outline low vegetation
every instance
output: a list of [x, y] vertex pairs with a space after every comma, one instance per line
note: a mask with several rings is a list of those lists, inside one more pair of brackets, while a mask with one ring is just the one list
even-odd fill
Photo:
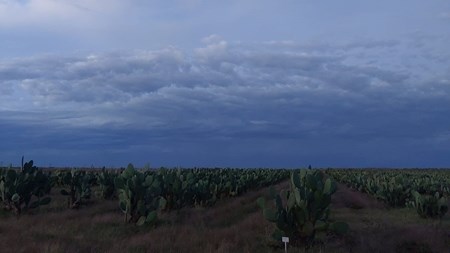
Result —
[[448, 210], [448, 197], [450, 193], [450, 174], [448, 170], [433, 170], [428, 170], [328, 170], [327, 173], [339, 181], [356, 190], [369, 194], [382, 201], [391, 207], [408, 207], [416, 209], [417, 213], [423, 218], [442, 218]]
[[22, 168], [18, 171], [12, 169], [1, 171], [0, 176], [0, 196], [2, 204], [5, 210], [12, 211], [18, 216], [29, 209], [37, 208], [41, 205], [46, 205], [52, 200], [46, 195], [50, 192], [51, 188], [49, 177], [38, 170], [36, 166], [33, 166], [33, 161], [23, 164], [23, 157], [22, 159]]
[[275, 223], [276, 227], [275, 231], [272, 235], [276, 242], [280, 242], [283, 237], [290, 237], [292, 245], [310, 247], [317, 241], [322, 241], [326, 238], [327, 232], [331, 231], [340, 235], [345, 234], [348, 230], [348, 224], [344, 222], [335, 222], [331, 223], [329, 219], [330, 213], [331, 196], [336, 190], [336, 183], [329, 178], [325, 179], [323, 173], [318, 171], [304, 170], [299, 171], [294, 171], [291, 173], [289, 190], [282, 190], [280, 195], [271, 189], [271, 197], [274, 201], [275, 209], [266, 206], [265, 199], [261, 197], [257, 201], [263, 212], [265, 218], [269, 221]]
[[3, 252], [284, 252], [281, 236], [290, 237], [289, 252], [446, 252], [449, 248], [450, 219], [447, 212], [450, 170], [317, 170], [225, 169], [136, 169], [131, 163], [126, 169], [114, 170], [39, 170], [31, 161], [18, 168], [0, 169], [0, 189], [1, 199], [0, 222], [0, 247]]

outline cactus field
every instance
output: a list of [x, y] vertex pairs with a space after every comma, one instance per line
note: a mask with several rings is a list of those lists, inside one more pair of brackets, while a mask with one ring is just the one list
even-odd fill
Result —
[[288, 252], [450, 252], [450, 219], [448, 209], [450, 188], [450, 170], [424, 169], [393, 170], [369, 169], [237, 169], [211, 168], [139, 169], [130, 164], [125, 169], [38, 169], [31, 160], [18, 168], [0, 168], [0, 252], [285, 252], [280, 238], [287, 235], [290, 239]]

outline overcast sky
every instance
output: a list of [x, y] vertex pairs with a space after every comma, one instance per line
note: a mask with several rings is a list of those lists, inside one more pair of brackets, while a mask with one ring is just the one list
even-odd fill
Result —
[[141, 0], [0, 0], [0, 164], [18, 164], [22, 155], [27, 159], [34, 159], [38, 166], [124, 166], [130, 161], [140, 167], [149, 162], [151, 166], [303, 167], [309, 164], [322, 167], [450, 167], [450, 2], [446, 0], [365, 1], [357, 0], [329, 1], [295, 0], [184, 0], [145, 1]]

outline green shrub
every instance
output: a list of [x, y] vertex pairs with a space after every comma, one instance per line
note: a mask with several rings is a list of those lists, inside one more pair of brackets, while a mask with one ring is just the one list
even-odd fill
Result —
[[84, 171], [77, 170], [73, 169], [73, 170], [65, 172], [62, 177], [62, 180], [64, 187], [69, 187], [66, 189], [62, 189], [61, 192], [62, 195], [67, 196], [67, 203], [69, 208], [77, 208], [81, 206], [83, 199], [90, 199], [91, 195], [90, 182], [91, 177]]
[[296, 171], [291, 173], [290, 184], [290, 190], [284, 191], [279, 195], [271, 188], [271, 196], [275, 203], [275, 209], [266, 206], [265, 199], [261, 197], [257, 201], [258, 205], [262, 208], [264, 216], [268, 221], [275, 223], [277, 228], [272, 235], [277, 241], [281, 241], [282, 236], [289, 236], [293, 245], [304, 245], [309, 248], [315, 241], [323, 239], [328, 231], [332, 231], [338, 234], [345, 234], [348, 230], [348, 225], [343, 222], [337, 222], [331, 223], [329, 219], [331, 196], [336, 190], [336, 185], [330, 178], [325, 179], [320, 171], [307, 170], [301, 170], [300, 172]]
[[106, 199], [112, 199], [116, 196], [116, 191], [114, 181], [117, 176], [117, 174], [107, 171], [104, 167], [101, 172], [98, 174], [97, 178], [97, 182], [99, 185], [99, 192], [98, 192], [101, 198]]
[[125, 215], [125, 222], [132, 223], [136, 223], [137, 225], [150, 224], [154, 224], [157, 219], [157, 213], [159, 206], [164, 207], [166, 203], [164, 198], [160, 197], [161, 191], [161, 182], [153, 175], [146, 175], [143, 173], [136, 171], [130, 163], [127, 169], [122, 172], [122, 174], [115, 179], [115, 185], [119, 195], [119, 204], [120, 208]]
[[[51, 185], [50, 178], [35, 166], [33, 166], [33, 159], [27, 163], [23, 164], [23, 157], [22, 160], [22, 167], [20, 171], [18, 171], [11, 169], [7, 170], [0, 178], [0, 198], [5, 209], [9, 211], [13, 211], [18, 217], [23, 211], [50, 203], [51, 199], [50, 197], [46, 197], [49, 193], [51, 189]], [[35, 201], [32, 201], [34, 195]]]
[[410, 202], [409, 206], [415, 208], [420, 217], [425, 218], [442, 218], [448, 210], [447, 199], [443, 196], [442, 196], [437, 192], [433, 195], [422, 195], [416, 191], [414, 189], [411, 193], [414, 199], [414, 200]]

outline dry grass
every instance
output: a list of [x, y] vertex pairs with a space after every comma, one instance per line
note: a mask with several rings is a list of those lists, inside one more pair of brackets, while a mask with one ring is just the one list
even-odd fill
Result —
[[382, 203], [372, 197], [365, 194], [354, 191], [340, 184], [338, 190], [332, 200], [333, 210], [333, 219], [347, 221], [351, 228], [351, 233], [346, 237], [347, 241], [345, 245], [349, 251], [356, 252], [380, 252], [384, 253], [395, 252], [450, 252], [450, 218], [448, 214], [440, 221], [436, 220], [419, 218], [415, 211], [407, 208], [398, 208], [396, 209], [388, 208]]
[[[255, 202], [258, 197], [267, 194], [267, 189], [261, 189], [246, 194], [240, 197], [219, 202], [214, 208], [186, 208], [179, 211], [161, 214], [161, 222], [155, 228], [145, 227], [137, 227], [131, 224], [124, 224], [122, 214], [118, 209], [116, 201], [93, 200], [78, 210], [67, 210], [65, 199], [57, 194], [53, 195], [54, 201], [49, 205], [17, 219], [5, 213], [0, 213], [0, 252], [188, 252], [284, 252], [284, 250], [269, 247], [273, 225], [265, 220]], [[358, 193], [340, 185], [332, 200], [333, 210], [332, 219], [347, 221], [351, 228], [351, 232], [343, 238], [330, 236], [325, 245], [319, 246], [307, 252], [449, 252], [450, 219], [448, 214], [440, 224], [432, 220], [424, 220], [417, 217], [413, 210], [405, 209], [386, 209], [384, 205], [364, 194]], [[288, 187], [287, 181], [276, 186], [279, 189]], [[304, 250], [290, 248], [289, 252], [304, 252]]]

